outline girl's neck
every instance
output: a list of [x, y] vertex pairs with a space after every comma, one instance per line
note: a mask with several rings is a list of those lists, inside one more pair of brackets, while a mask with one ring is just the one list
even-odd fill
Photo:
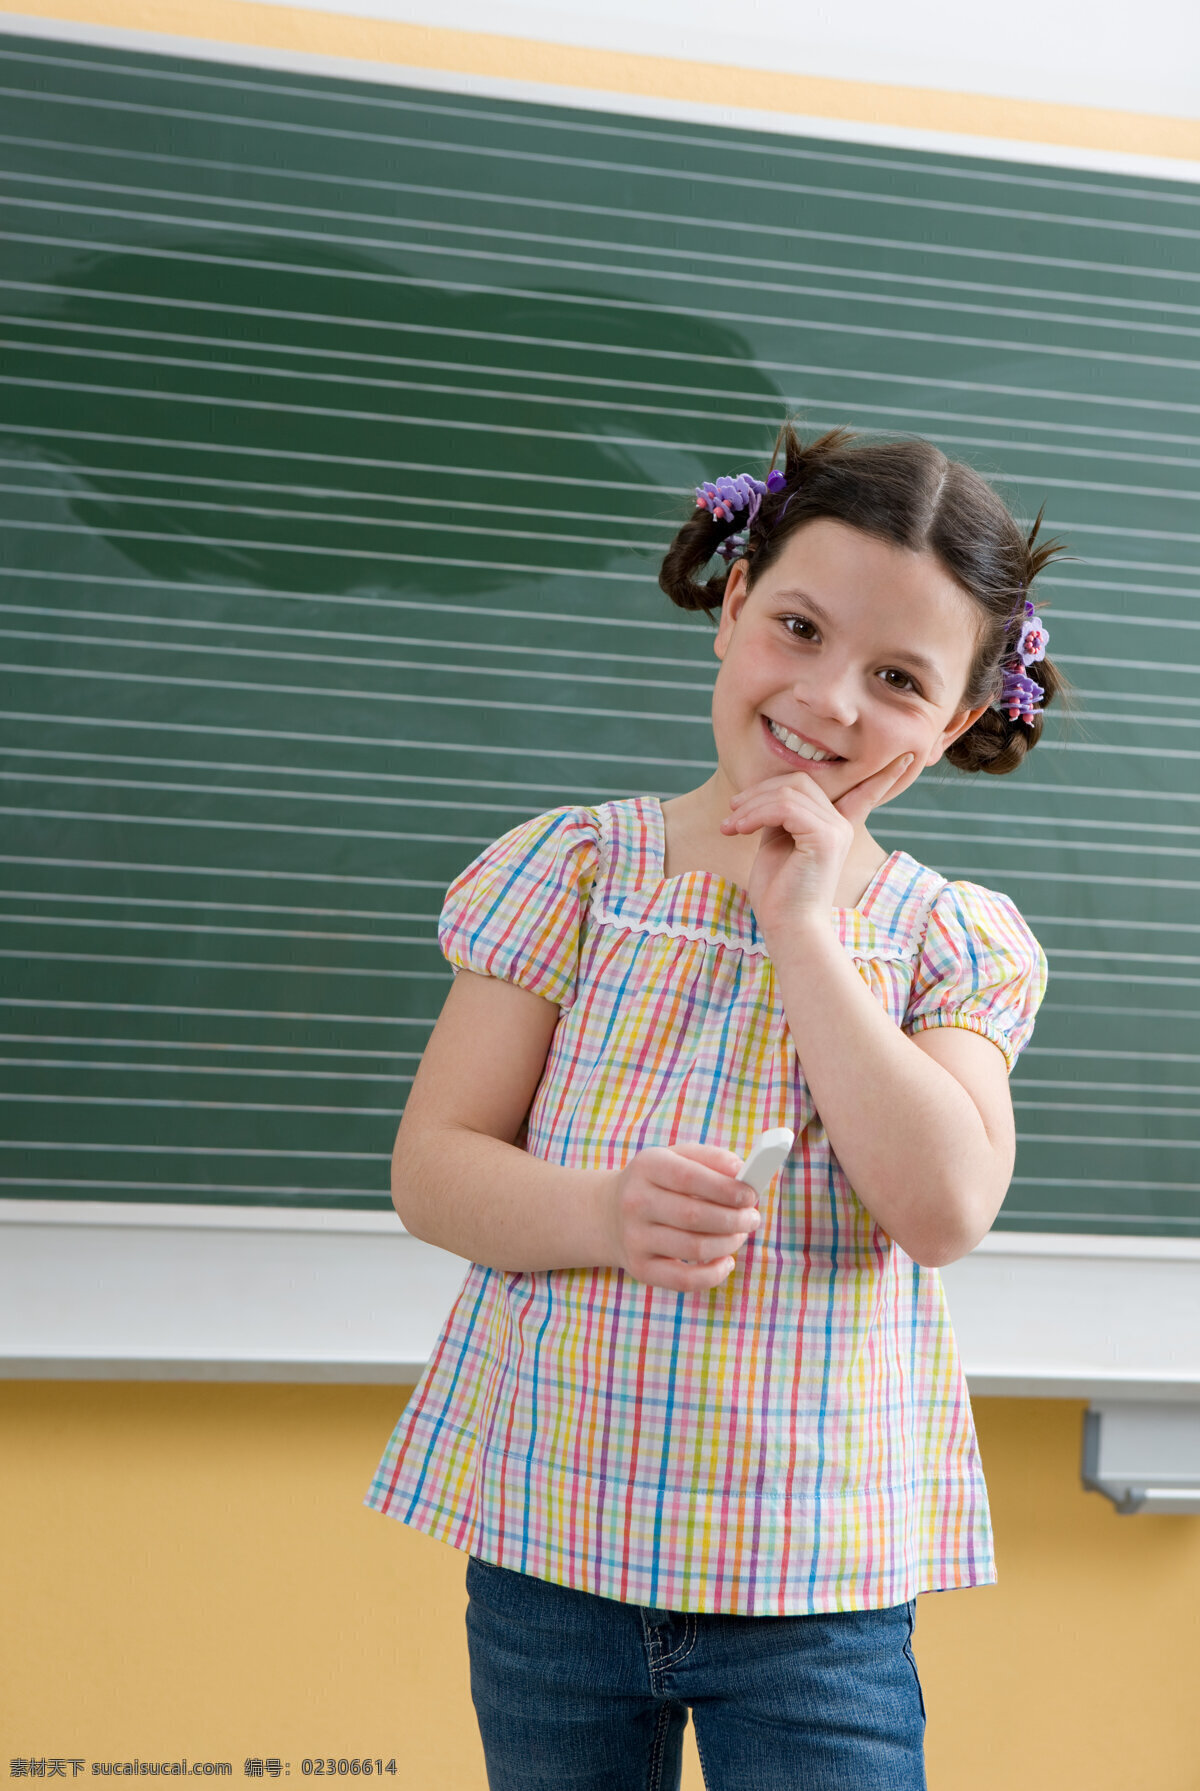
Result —
[[[758, 845], [758, 835], [740, 836], [732, 840], [719, 832], [720, 821], [728, 810], [722, 795], [715, 789], [715, 781], [663, 802], [664, 832], [664, 876], [669, 878], [694, 871], [714, 873], [746, 891]], [[853, 909], [889, 854], [864, 828], [857, 830], [839, 880], [835, 905]]]

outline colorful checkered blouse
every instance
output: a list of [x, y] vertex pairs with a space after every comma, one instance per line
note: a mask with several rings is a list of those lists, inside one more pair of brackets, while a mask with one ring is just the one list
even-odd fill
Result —
[[[523, 1573], [618, 1600], [685, 1611], [777, 1615], [888, 1607], [927, 1591], [987, 1583], [996, 1579], [987, 1496], [965, 1382], [938, 1272], [914, 1263], [875, 1222], [848, 1184], [812, 1104], [748, 894], [712, 872], [664, 878], [665, 817], [656, 798], [553, 809], [515, 828], [481, 854], [449, 887], [438, 934], [450, 964], [515, 982], [562, 1009], [528, 1120], [529, 1153], [572, 1168], [617, 1168], [646, 1146], [709, 1140], [744, 1155], [760, 1130], [786, 1125], [798, 1134], [794, 1152], [762, 1200], [763, 1221], [720, 1286], [690, 1294], [645, 1285], [612, 1267], [511, 1273], [472, 1264], [363, 1503], [473, 1555]], [[869, 988], [906, 1033], [952, 1024], [991, 1038], [1011, 1065], [1030, 1035], [1047, 977], [1043, 952], [1008, 897], [970, 882], [950, 882], [898, 850], [878, 870], [856, 908], [835, 910], [842, 940]]]

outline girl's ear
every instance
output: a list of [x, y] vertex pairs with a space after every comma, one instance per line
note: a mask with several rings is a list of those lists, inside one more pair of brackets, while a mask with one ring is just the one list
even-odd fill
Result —
[[991, 705], [989, 701], [969, 710], [963, 710], [953, 717], [941, 734], [936, 757], [926, 761], [927, 768], [937, 763], [941, 758], [946, 748], [977, 721]]
[[728, 576], [724, 594], [720, 621], [714, 641], [714, 651], [717, 657], [723, 660], [737, 618], [745, 604], [748, 594], [746, 578], [747, 562], [740, 558], [734, 564]]

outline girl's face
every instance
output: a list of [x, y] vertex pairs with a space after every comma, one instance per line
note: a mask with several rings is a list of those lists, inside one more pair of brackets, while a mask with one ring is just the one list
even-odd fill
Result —
[[[806, 524], [790, 537], [778, 559], [748, 591], [743, 561], [730, 572], [714, 649], [722, 663], [714, 690], [713, 721], [720, 771], [734, 792], [790, 771], [810, 773], [832, 801], [909, 750], [915, 760], [886, 800], [908, 787], [989, 705], [966, 710], [961, 703], [981, 621], [979, 609], [934, 556], [904, 549], [825, 517]], [[812, 760], [796, 750], [805, 742], [831, 756]]]

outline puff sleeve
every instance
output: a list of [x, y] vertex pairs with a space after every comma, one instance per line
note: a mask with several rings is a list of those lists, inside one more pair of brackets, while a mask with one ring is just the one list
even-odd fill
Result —
[[949, 881], [941, 888], [932, 906], [925, 938], [916, 963], [903, 1028], [910, 1035], [935, 1026], [955, 1025], [992, 1039], [1004, 1054], [1008, 1072], [1031, 1036], [1036, 1015], [1046, 989], [1048, 970], [1045, 954], [1013, 902], [1003, 894], [967, 881]]
[[575, 998], [583, 920], [599, 863], [600, 833], [598, 816], [586, 807], [560, 807], [524, 822], [487, 847], [449, 886], [439, 921], [438, 942], [450, 965], [509, 981], [567, 1009]]

